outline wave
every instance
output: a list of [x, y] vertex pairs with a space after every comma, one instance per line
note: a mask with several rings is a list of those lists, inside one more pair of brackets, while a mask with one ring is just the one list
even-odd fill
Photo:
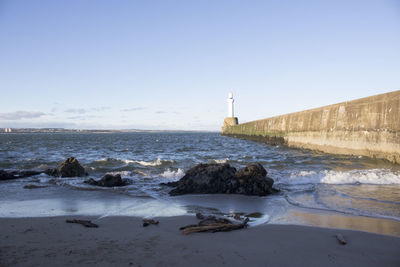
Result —
[[388, 170], [372, 169], [374, 170], [356, 171], [341, 172], [329, 171], [325, 171], [325, 176], [321, 180], [322, 183], [331, 184], [377, 184], [381, 185], [394, 184], [400, 184], [400, 173], [396, 173]]
[[113, 158], [99, 158], [101, 159], [92, 162], [91, 164], [100, 165], [111, 165], [117, 163], [121, 163], [124, 161], [119, 159]]
[[135, 163], [144, 166], [160, 166], [166, 164], [171, 164], [175, 162], [172, 160], [163, 160], [160, 158], [155, 159], [157, 160], [150, 161], [146, 161], [128, 160], [121, 160], [127, 164]]
[[174, 171], [169, 169], [165, 171], [160, 175], [163, 177], [169, 179], [179, 179], [183, 177], [184, 176], [184, 172], [183, 170], [179, 168], [178, 170]]
[[314, 171], [298, 171], [300, 172], [291, 173], [291, 177], [301, 176], [301, 177], [313, 175], [318, 174]]
[[132, 160], [128, 159], [108, 158], [102, 158], [92, 163], [103, 164], [123, 163], [130, 165], [128, 164], [138, 164], [144, 166], [159, 166], [167, 164], [172, 164], [175, 162], [172, 160], [164, 160], [160, 158], [158, 158], [155, 160], [150, 161]]
[[316, 184], [320, 183], [325, 184], [363, 184], [386, 185], [400, 184], [400, 172], [395, 172], [390, 170], [384, 169], [371, 169], [369, 170], [362, 170], [340, 171], [326, 170], [318, 172], [312, 171], [307, 171], [293, 172], [288, 175], [290, 176], [278, 178], [276, 182], [282, 184], [294, 185], [299, 184]]
[[212, 159], [211, 161], [212, 163], [223, 164], [228, 162], [229, 158], [225, 158], [227, 159]]

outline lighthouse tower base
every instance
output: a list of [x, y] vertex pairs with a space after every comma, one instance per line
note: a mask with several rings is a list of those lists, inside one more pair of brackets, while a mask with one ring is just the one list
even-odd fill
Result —
[[224, 119], [224, 123], [222, 127], [222, 132], [228, 127], [233, 126], [238, 124], [238, 118], [236, 117], [227, 117]]

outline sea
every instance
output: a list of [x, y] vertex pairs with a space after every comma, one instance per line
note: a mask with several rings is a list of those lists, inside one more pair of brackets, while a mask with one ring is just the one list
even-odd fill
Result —
[[[86, 216], [93, 216], [98, 220], [108, 216], [137, 216], [146, 218], [187, 215], [193, 215], [198, 212], [208, 215], [230, 216], [237, 214], [260, 213], [259, 218], [253, 218], [250, 223], [251, 228], [263, 224], [291, 224], [350, 229], [400, 236], [400, 166], [383, 160], [357, 156], [326, 154], [308, 150], [296, 149], [222, 136], [215, 132], [136, 132], [90, 133], [0, 133], [0, 168], [8, 171], [19, 170], [42, 170], [53, 168], [68, 157], [76, 157], [89, 174], [87, 177], [55, 178], [43, 174], [16, 180], [0, 181], [0, 217]], [[187, 170], [199, 163], [227, 163], [238, 169], [255, 162], [261, 163], [275, 182], [273, 186], [281, 191], [264, 197], [227, 194], [199, 194], [176, 196], [168, 195], [171, 188], [159, 184], [179, 180]], [[132, 181], [130, 185], [122, 187], [106, 188], [85, 184], [84, 180], [89, 178], [100, 179], [107, 173], [118, 174]], [[26, 189], [26, 185], [35, 185], [40, 188]]]

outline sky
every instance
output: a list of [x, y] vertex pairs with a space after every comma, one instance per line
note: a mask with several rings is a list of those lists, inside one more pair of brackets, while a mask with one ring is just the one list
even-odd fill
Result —
[[179, 1], [159, 0], [104, 1], [100, 0], [0, 0], [0, 127], [53, 127], [89, 129], [209, 130], [219, 131], [228, 112], [227, 103], [228, 92], [232, 91], [235, 99], [235, 115], [243, 122], [309, 109], [400, 89], [400, 0], [274, 0], [268, 1], [238, 0], [183, 0]]

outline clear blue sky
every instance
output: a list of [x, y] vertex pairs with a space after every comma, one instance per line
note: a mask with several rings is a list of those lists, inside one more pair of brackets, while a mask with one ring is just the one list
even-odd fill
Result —
[[169, 1], [133, 0], [129, 1], [47, 0], [0, 0], [0, 127], [31, 127], [179, 129], [190, 130], [219, 130], [227, 111], [227, 97], [229, 90], [234, 92], [236, 114], [241, 122], [254, 120], [400, 89], [400, 0], [320, 0], [310, 1], [286, 0], [262, 1], [242, 0], [215, 1], [196, 0]]

